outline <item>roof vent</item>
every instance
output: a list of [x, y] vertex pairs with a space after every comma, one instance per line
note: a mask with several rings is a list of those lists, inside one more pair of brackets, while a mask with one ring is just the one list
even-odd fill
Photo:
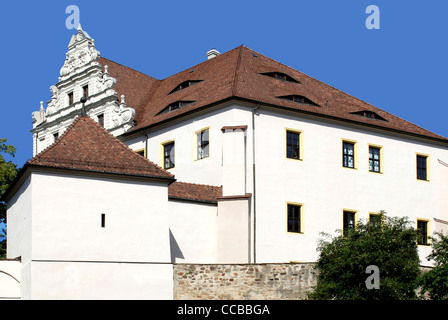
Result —
[[219, 53], [216, 49], [213, 48], [213, 49], [207, 52], [207, 54], [208, 60], [209, 60], [216, 57], [220, 55], [220, 51]]

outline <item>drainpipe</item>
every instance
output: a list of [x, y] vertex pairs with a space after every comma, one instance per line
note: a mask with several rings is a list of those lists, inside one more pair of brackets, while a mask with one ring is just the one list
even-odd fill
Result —
[[252, 196], [253, 202], [253, 263], [256, 263], [256, 157], [255, 150], [256, 152], [255, 143], [255, 120], [256, 110], [260, 108], [260, 103], [259, 105], [258, 103], [256, 107], [252, 109], [252, 143], [253, 151], [252, 149], [253, 155], [253, 192]]
[[144, 135], [146, 137], [145, 142], [145, 147], [144, 152], [145, 158], [149, 159], [148, 154], [148, 136], [145, 132], [145, 131], [142, 130], [141, 132], [143, 136]]

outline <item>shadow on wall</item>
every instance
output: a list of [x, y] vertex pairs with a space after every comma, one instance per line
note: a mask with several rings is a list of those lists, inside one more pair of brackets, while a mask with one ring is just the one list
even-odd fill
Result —
[[179, 246], [170, 229], [169, 231], [170, 241], [170, 245], [171, 263], [175, 263], [176, 262], [176, 258], [183, 259], [185, 259], [183, 254]]

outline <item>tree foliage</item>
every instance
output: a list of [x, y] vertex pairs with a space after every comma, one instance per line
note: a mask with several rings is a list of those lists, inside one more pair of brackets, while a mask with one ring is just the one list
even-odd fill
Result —
[[448, 300], [448, 236], [441, 233], [436, 233], [432, 240], [432, 251], [428, 258], [434, 261], [434, 268], [422, 275], [421, 282], [421, 288], [423, 293], [428, 293], [430, 299], [435, 300]]
[[[318, 248], [320, 255], [317, 261], [317, 268], [319, 272], [317, 285], [309, 296], [310, 299], [337, 300], [389, 300], [416, 299], [416, 291], [420, 274], [418, 253], [416, 241], [418, 232], [412, 227], [408, 218], [386, 217], [385, 211], [381, 213], [375, 223], [365, 222], [359, 222], [355, 228], [346, 233], [333, 237], [327, 234], [329, 240], [321, 239]], [[367, 289], [366, 281], [370, 274], [366, 272], [367, 267], [372, 265], [379, 267], [379, 289]]]
[[[13, 145], [6, 145], [7, 139], [0, 139], [0, 197], [7, 190], [9, 186], [16, 176], [18, 172], [17, 166], [11, 161], [6, 161], [4, 155], [8, 155], [11, 157], [15, 156], [16, 149]], [[0, 258], [4, 257], [6, 254], [6, 231], [1, 225], [6, 222], [6, 205], [0, 201]]]

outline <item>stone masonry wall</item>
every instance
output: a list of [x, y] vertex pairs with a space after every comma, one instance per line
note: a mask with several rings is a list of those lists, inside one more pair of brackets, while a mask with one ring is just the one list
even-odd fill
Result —
[[306, 299], [307, 295], [311, 288], [317, 284], [317, 276], [313, 263], [299, 263], [295, 264], [272, 264], [208, 265], [178, 264], [174, 265], [174, 300], [279, 300]]

